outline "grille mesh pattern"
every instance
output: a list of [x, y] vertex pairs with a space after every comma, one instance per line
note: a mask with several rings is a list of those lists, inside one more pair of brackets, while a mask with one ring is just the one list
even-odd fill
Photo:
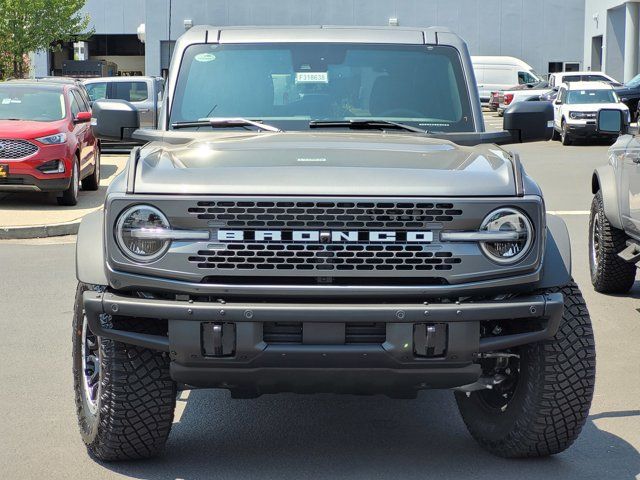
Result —
[[461, 259], [453, 256], [452, 252], [438, 251], [425, 251], [421, 245], [336, 245], [314, 244], [228, 244], [224, 250], [200, 250], [197, 255], [189, 256], [189, 261], [196, 264], [200, 269], [241, 270], [272, 270], [369, 271], [395, 271], [399, 270], [412, 271], [438, 271], [451, 270], [454, 264], [461, 263]]
[[25, 140], [6, 140], [0, 139], [0, 159], [18, 159], [27, 157], [38, 151], [38, 147], [34, 144]]
[[202, 220], [216, 221], [221, 225], [238, 228], [257, 228], [268, 227], [291, 228], [349, 228], [384, 229], [423, 228], [426, 222], [450, 222], [463, 213], [461, 209], [456, 209], [452, 203], [392, 202], [293, 202], [245, 201], [223, 201], [211, 202], [201, 201], [194, 207], [188, 208], [188, 213]]

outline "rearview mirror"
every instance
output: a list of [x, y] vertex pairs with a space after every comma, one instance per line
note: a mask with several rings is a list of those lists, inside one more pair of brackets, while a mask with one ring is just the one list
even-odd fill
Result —
[[137, 109], [130, 102], [122, 100], [105, 100], [94, 101], [92, 108], [92, 115], [91, 124], [94, 135], [98, 138], [103, 140], [124, 141], [131, 140], [133, 132], [139, 128], [139, 118]]
[[626, 121], [624, 112], [622, 110], [614, 109], [602, 109], [598, 111], [596, 123], [596, 129], [598, 133], [609, 134], [621, 134], [626, 133]]
[[510, 133], [514, 143], [521, 142], [546, 141], [551, 139], [553, 131], [553, 120], [554, 116], [553, 107], [550, 102], [532, 102], [526, 101], [513, 104], [504, 111], [503, 128]]

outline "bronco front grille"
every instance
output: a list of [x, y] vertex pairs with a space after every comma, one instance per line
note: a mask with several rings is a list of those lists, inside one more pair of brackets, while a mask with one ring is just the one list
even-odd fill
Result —
[[[303, 291], [306, 286], [360, 286], [364, 287], [453, 285], [469, 281], [477, 281], [527, 271], [537, 266], [539, 260], [540, 232], [544, 232], [539, 198], [439, 197], [276, 196], [220, 195], [150, 195], [130, 196], [115, 197], [107, 204], [108, 224], [115, 225], [121, 213], [135, 203], [151, 203], [166, 215], [173, 229], [198, 232], [198, 239], [173, 241], [165, 255], [149, 264], [136, 264], [124, 256], [112, 236], [107, 236], [111, 267], [117, 271], [217, 285], [243, 285], [296, 286], [291, 291]], [[513, 266], [497, 266], [485, 255], [477, 242], [447, 241], [442, 239], [442, 232], [476, 232], [489, 212], [506, 204], [523, 209], [536, 225], [536, 247], [526, 259]]]
[[381, 245], [377, 244], [357, 245], [295, 244], [250, 244], [227, 244], [225, 249], [217, 250], [200, 250], [197, 255], [189, 256], [189, 261], [201, 269], [236, 270], [272, 270], [367, 271], [440, 271], [451, 270], [455, 264], [461, 263], [461, 259], [446, 251], [425, 251], [421, 245]]
[[281, 241], [272, 240], [261, 243], [252, 240], [218, 243], [199, 250], [187, 258], [198, 270], [217, 270], [223, 272], [273, 271], [282, 274], [287, 271], [305, 274], [340, 272], [411, 272], [448, 271], [463, 260], [451, 252], [429, 243], [415, 244], [400, 242], [391, 243], [360, 241], [355, 243], [297, 242], [283, 238], [286, 233], [295, 230], [348, 230], [366, 233], [374, 230], [398, 232], [399, 237], [408, 231], [438, 228], [462, 216], [463, 210], [448, 202], [392, 201], [285, 201], [220, 200], [216, 201], [198, 201], [196, 205], [188, 208], [189, 215], [213, 228], [232, 229], [250, 232], [263, 229], [277, 229], [285, 232]]
[[302, 201], [281, 202], [259, 201], [199, 201], [196, 206], [188, 208], [188, 213], [202, 220], [207, 220], [213, 223], [236, 228], [332, 228], [336, 229], [347, 228], [388, 229], [421, 228], [428, 222], [450, 222], [463, 214], [462, 210], [455, 207], [452, 203], [408, 202], [362, 202]]
[[0, 139], [0, 159], [21, 159], [32, 155], [38, 151], [38, 147], [34, 144], [26, 140], [6, 139]]

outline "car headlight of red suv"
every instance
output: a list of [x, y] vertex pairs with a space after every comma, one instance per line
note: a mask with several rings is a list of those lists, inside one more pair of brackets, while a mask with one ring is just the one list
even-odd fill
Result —
[[66, 142], [67, 137], [65, 133], [59, 133], [55, 134], [42, 137], [36, 138], [37, 141], [47, 145], [62, 144]]

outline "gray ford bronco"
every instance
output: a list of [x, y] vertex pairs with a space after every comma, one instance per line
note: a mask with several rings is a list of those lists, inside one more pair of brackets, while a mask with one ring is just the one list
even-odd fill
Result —
[[83, 219], [77, 242], [77, 292], [74, 317], [73, 356], [76, 402], [81, 434], [90, 454], [101, 460], [144, 458], [161, 452], [169, 434], [178, 389], [223, 388], [239, 399], [279, 392], [377, 394], [406, 398], [430, 388], [451, 389], [470, 434], [487, 450], [504, 457], [545, 456], [563, 451], [576, 439], [588, 415], [594, 387], [595, 349], [589, 313], [572, 276], [568, 231], [560, 218], [547, 215], [540, 188], [524, 171], [517, 155], [497, 145], [551, 138], [553, 113], [549, 102], [521, 102], [504, 112], [504, 132], [486, 133], [475, 80], [466, 43], [446, 29], [308, 27], [304, 28], [192, 28], [176, 42], [157, 130], [139, 129], [135, 108], [121, 100], [95, 101], [92, 124], [98, 138], [121, 141], [134, 137], [148, 143], [132, 151], [126, 170], [111, 183], [103, 209]]
[[622, 134], [609, 150], [609, 164], [596, 169], [592, 177], [592, 191], [594, 195], [591, 207], [589, 229], [590, 264], [591, 278], [595, 290], [604, 293], [627, 293], [635, 283], [637, 269], [640, 265], [640, 135], [637, 130], [634, 135], [630, 133], [624, 117], [618, 110], [604, 109], [599, 112], [597, 122], [598, 128], [607, 130], [614, 134]]

